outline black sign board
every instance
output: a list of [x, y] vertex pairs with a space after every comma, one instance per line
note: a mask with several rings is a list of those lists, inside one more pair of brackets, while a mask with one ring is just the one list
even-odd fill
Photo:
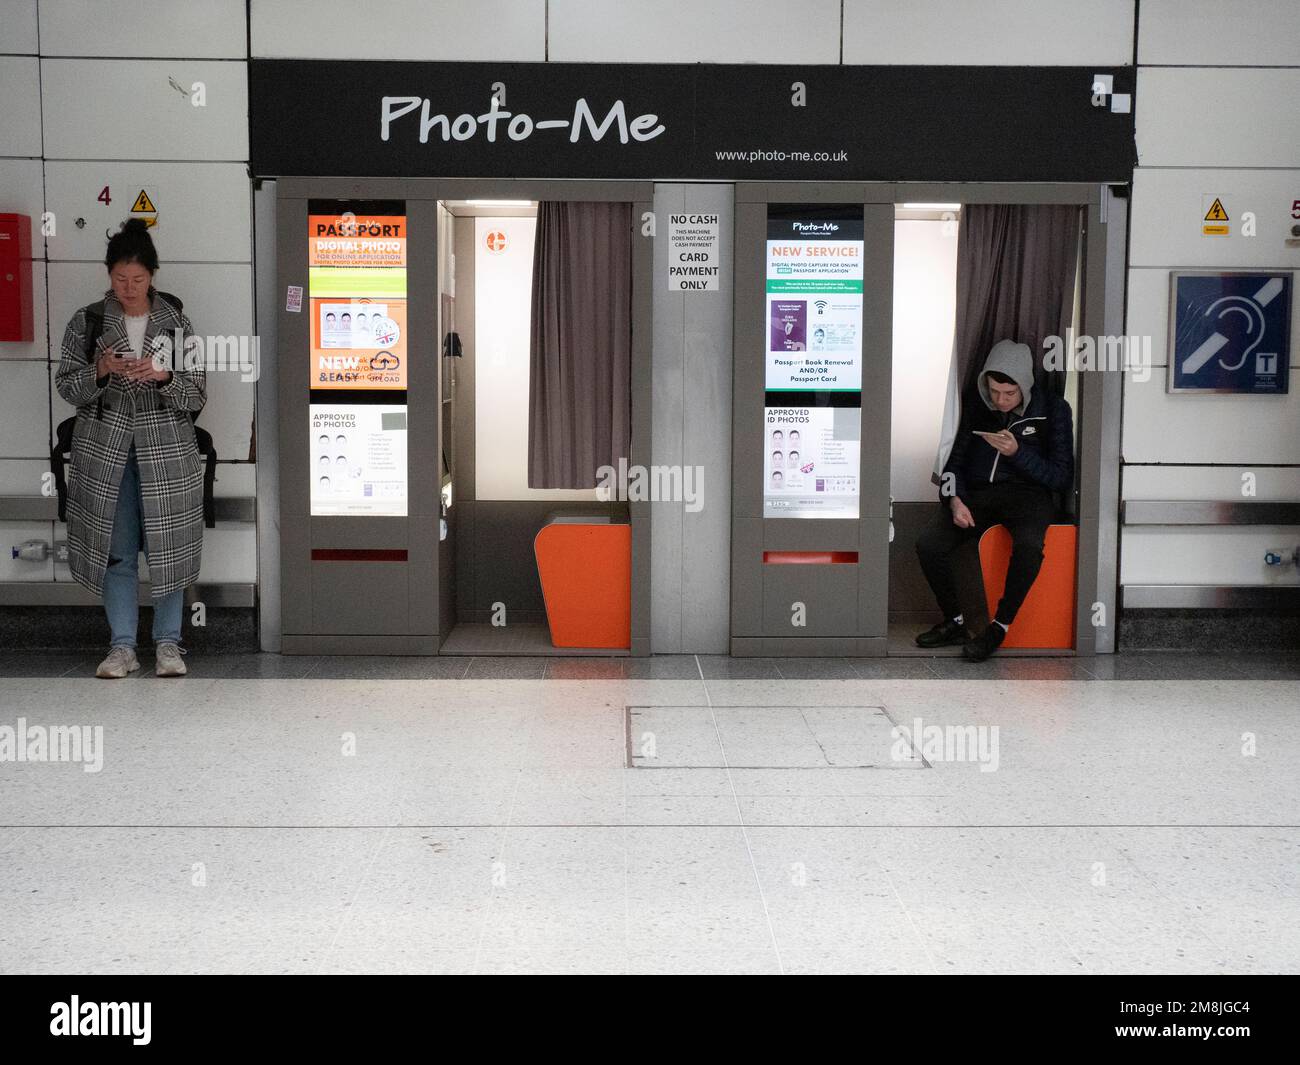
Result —
[[251, 168], [257, 176], [301, 175], [766, 180], [1129, 182], [1136, 158], [1132, 112], [1111, 111], [1110, 97], [1093, 94], [1095, 75], [1112, 75], [1114, 93], [1133, 93], [1133, 68], [938, 66], [761, 66], [757, 65], [396, 62], [256, 59], [250, 62]]

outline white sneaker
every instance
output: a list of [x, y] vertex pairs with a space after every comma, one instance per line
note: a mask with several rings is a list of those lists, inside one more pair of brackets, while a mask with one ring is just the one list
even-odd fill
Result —
[[131, 647], [119, 645], [111, 648], [109, 654], [99, 665], [96, 673], [97, 677], [107, 679], [118, 679], [126, 677], [128, 673], [136, 671], [141, 667], [135, 652]]
[[160, 677], [181, 676], [187, 674], [187, 668], [181, 657], [185, 652], [175, 643], [165, 642], [157, 645], [155, 675]]

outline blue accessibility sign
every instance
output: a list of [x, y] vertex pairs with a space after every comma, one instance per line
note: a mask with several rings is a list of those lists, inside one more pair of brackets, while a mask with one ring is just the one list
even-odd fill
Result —
[[1284, 272], [1172, 272], [1168, 392], [1212, 392], [1279, 396], [1288, 393], [1292, 273]]

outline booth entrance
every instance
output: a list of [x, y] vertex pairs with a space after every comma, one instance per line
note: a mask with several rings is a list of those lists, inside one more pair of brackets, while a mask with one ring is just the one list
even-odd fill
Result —
[[[549, 451], [529, 442], [530, 403], [574, 417], [615, 423], [606, 434], [629, 462], [650, 462], [650, 241], [637, 239], [630, 223], [651, 210], [651, 186], [642, 182], [290, 179], [277, 181], [277, 273], [287, 300], [279, 317], [279, 420], [282, 649], [289, 654], [649, 654], [649, 502], [601, 500], [535, 460], [540, 449], [578, 463], [589, 456], [567, 454], [573, 434], [560, 422], [532, 426], [556, 443]], [[567, 398], [568, 378], [549, 381], [550, 393], [530, 397], [531, 236], [540, 204], [591, 206], [608, 232], [621, 211], [623, 262], [591, 271], [599, 277], [617, 273], [624, 291], [617, 319], [594, 322], [606, 339], [619, 334], [620, 377], [602, 383], [600, 410], [593, 412], [588, 378]], [[559, 289], [558, 337], [543, 338], [542, 355], [564, 342], [564, 356], [592, 345], [589, 301], [564, 301], [576, 282], [558, 269], [544, 278]], [[615, 252], [588, 247], [587, 258]]]
[[[939, 488], [928, 483], [944, 417], [944, 394], [976, 376], [960, 355], [984, 357], [995, 338], [1025, 339], [1036, 352], [1048, 337], [1119, 335], [1125, 206], [1106, 186], [1057, 184], [746, 183], [736, 185], [733, 433], [737, 458], [732, 486], [731, 654], [868, 656], [959, 653], [959, 648], [921, 651], [912, 638], [940, 617], [915, 555], [915, 538], [936, 513]], [[1100, 529], [1114, 529], [1120, 372], [1063, 373], [1050, 382], [1073, 410], [1075, 477], [1048, 538], [1044, 567], [1004, 646], [1021, 654], [1089, 654], [1114, 648], [1114, 544], [1099, 541]], [[966, 556], [965, 612], [978, 627], [1000, 593], [1009, 545], [996, 528]], [[964, 212], [980, 220], [964, 237], [980, 254], [956, 267], [957, 234]], [[1054, 289], [1035, 278], [1049, 252], [1061, 263]], [[942, 224], [943, 247], [920, 221]], [[954, 380], [948, 380], [949, 354], [958, 362]], [[1037, 314], [1033, 300], [1051, 304]]]

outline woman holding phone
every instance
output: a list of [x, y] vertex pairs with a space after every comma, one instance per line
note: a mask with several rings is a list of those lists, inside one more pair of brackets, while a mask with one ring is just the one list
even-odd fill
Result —
[[78, 409], [72, 441], [67, 506], [69, 562], [73, 578], [102, 598], [110, 630], [110, 651], [96, 671], [101, 678], [121, 678], [140, 668], [136, 652], [138, 617], [138, 553], [143, 547], [149, 564], [157, 676], [179, 676], [187, 673], [180, 646], [184, 588], [198, 579], [203, 529], [203, 469], [192, 422], [207, 400], [203, 366], [185, 357], [193, 331], [178, 299], [156, 290], [151, 283], [160, 263], [146, 223], [132, 218], [109, 240], [105, 263], [111, 285], [102, 302], [78, 309], [65, 330], [55, 385], [62, 397]]

